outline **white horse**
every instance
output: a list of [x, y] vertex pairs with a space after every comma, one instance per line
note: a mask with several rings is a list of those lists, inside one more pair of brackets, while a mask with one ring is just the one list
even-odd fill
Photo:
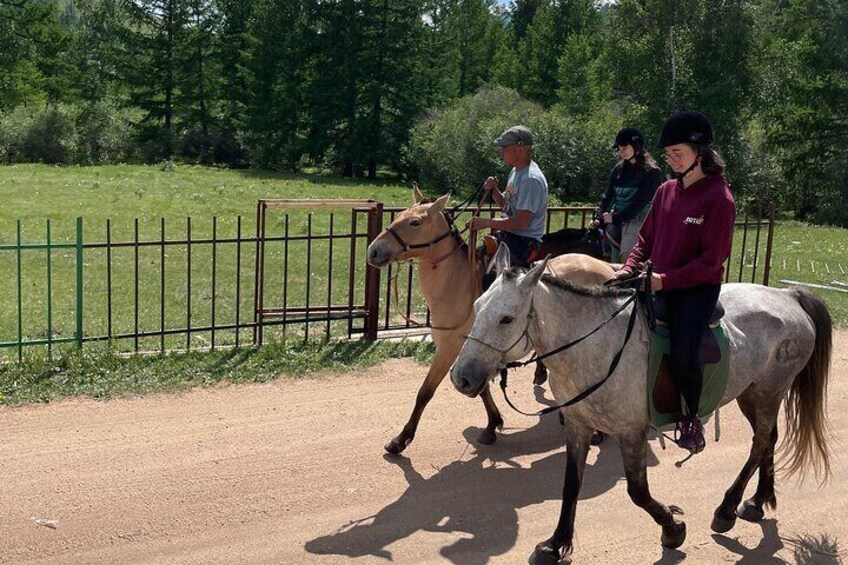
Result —
[[[832, 342], [832, 322], [824, 302], [815, 294], [799, 289], [774, 289], [754, 284], [725, 284], [719, 297], [727, 312], [724, 319], [730, 340], [731, 370], [722, 405], [735, 398], [755, 432], [749, 458], [714, 513], [711, 529], [720, 533], [730, 531], [737, 517], [752, 521], [763, 519], [763, 507], [775, 507], [774, 465], [778, 409], [786, 397], [787, 434], [779, 451], [785, 450], [788, 473], [805, 472], [810, 465], [826, 481], [830, 473], [828, 431], [824, 408]], [[542, 262], [523, 275], [509, 270], [509, 252], [499, 248], [496, 260], [500, 274], [493, 286], [475, 302], [475, 323], [452, 369], [451, 379], [456, 389], [469, 396], [477, 395], [506, 363], [522, 358], [533, 348], [541, 355], [587, 333], [612, 316], [633, 291], [602, 287], [585, 288], [543, 274], [547, 261]], [[662, 528], [661, 545], [677, 549], [686, 538], [686, 524], [675, 515], [679, 510], [660, 503], [650, 495], [646, 473], [647, 435], [650, 422], [647, 401], [648, 348], [645, 323], [636, 323], [632, 338], [624, 348], [620, 363], [605, 383], [586, 398], [565, 410], [567, 460], [561, 513], [553, 536], [537, 545], [530, 563], [557, 564], [561, 550], [572, 551], [575, 512], [592, 430], [598, 429], [618, 438], [631, 501], [648, 512]], [[558, 402], [570, 399], [599, 381], [624, 341], [631, 305], [602, 329], [577, 346], [547, 358], [551, 388]], [[757, 469], [760, 475], [755, 496], [741, 504], [745, 487]]]

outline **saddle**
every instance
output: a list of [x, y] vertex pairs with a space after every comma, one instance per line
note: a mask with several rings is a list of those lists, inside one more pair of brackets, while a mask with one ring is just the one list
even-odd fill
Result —
[[[652, 424], [657, 427], [679, 421], [682, 416], [682, 401], [680, 392], [672, 376], [669, 362], [670, 340], [666, 302], [657, 299], [646, 286], [650, 280], [651, 268], [649, 263], [645, 269], [624, 280], [622, 284], [639, 289], [638, 303], [644, 320], [649, 329], [649, 351], [647, 399]], [[699, 415], [704, 416], [714, 411], [721, 401], [725, 391], [729, 374], [729, 342], [722, 319], [725, 312], [723, 305], [718, 301], [706, 327], [700, 345], [699, 356], [703, 378]]]
[[[649, 350], [647, 398], [652, 424], [658, 426], [678, 422], [682, 416], [682, 401], [680, 392], [672, 376], [669, 359], [670, 343], [667, 331], [649, 331]], [[700, 356], [703, 380], [698, 415], [702, 417], [714, 411], [720, 403], [726, 389], [729, 373], [730, 356], [729, 349], [729, 342], [724, 324], [720, 322], [714, 329], [706, 329], [701, 343]]]

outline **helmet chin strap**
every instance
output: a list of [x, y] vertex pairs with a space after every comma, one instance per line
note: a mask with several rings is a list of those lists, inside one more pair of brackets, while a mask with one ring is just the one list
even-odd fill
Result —
[[681, 173], [675, 173], [674, 175], [677, 180], [682, 181], [686, 175], [688, 175], [695, 168], [700, 164], [700, 159], [696, 158], [690, 166], [686, 170]]

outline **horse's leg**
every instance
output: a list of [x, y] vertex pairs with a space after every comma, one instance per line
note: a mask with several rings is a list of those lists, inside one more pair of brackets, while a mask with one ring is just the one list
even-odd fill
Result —
[[662, 528], [661, 544], [665, 547], [675, 549], [682, 545], [686, 537], [686, 524], [673, 515], [681, 511], [675, 507], [668, 507], [655, 499], [650, 494], [647, 476], [647, 430], [643, 429], [619, 436], [619, 440], [627, 483], [628, 494], [633, 502], [648, 513]]
[[[775, 509], [776, 503], [774, 461], [774, 452], [778, 437], [777, 425], [774, 425], [770, 435], [770, 442], [762, 462], [759, 467], [759, 473], [757, 489], [753, 497], [743, 502], [736, 512], [737, 516], [745, 520], [755, 522], [762, 520], [765, 514], [764, 507]], [[756, 433], [756, 407], [754, 403], [754, 394], [740, 396], [736, 402]]]
[[[735, 526], [737, 508], [740, 504], [746, 487], [757, 468], [765, 467], [766, 480], [757, 487], [765, 503], [768, 498], [770, 488], [773, 496], [774, 481], [773, 470], [774, 443], [777, 438], [776, 423], [780, 401], [772, 402], [763, 402], [757, 395], [756, 389], [752, 388], [739, 397], [740, 408], [744, 403], [748, 410], [755, 410], [753, 423], [754, 435], [749, 457], [733, 484], [726, 492], [722, 502], [715, 510], [711, 529], [718, 533], [725, 533]], [[761, 479], [764, 474], [761, 469]]]
[[583, 477], [592, 429], [570, 421], [566, 429], [566, 463], [561, 512], [554, 533], [549, 539], [537, 544], [534, 551], [529, 560], [530, 565], [553, 565], [558, 564], [561, 556], [560, 550], [564, 548], [566, 554], [571, 552], [573, 545], [574, 526], [576, 506]]
[[487, 385], [481, 393], [482, 399], [487, 412], [488, 420], [486, 429], [482, 431], [478, 437], [477, 441], [484, 445], [489, 445], [495, 442], [497, 438], [496, 434], [496, 430], [502, 427], [504, 422], [494, 401], [491, 394], [490, 387]]
[[[461, 342], [458, 345], [438, 348], [426, 377], [417, 394], [415, 405], [412, 413], [402, 432], [383, 447], [388, 453], [400, 454], [413, 440], [423, 411], [446, 375], [451, 365], [458, 355]], [[496, 439], [495, 430], [503, 426], [503, 420], [487, 386], [481, 394], [488, 418], [487, 426], [477, 440], [486, 445], [493, 443]]]
[[385, 450], [390, 453], [397, 454], [401, 453], [413, 440], [423, 411], [433, 396], [436, 390], [441, 383], [458, 354], [459, 347], [448, 347], [442, 348], [438, 347], [425, 379], [418, 391], [414, 408], [408, 420], [401, 433], [384, 446]]

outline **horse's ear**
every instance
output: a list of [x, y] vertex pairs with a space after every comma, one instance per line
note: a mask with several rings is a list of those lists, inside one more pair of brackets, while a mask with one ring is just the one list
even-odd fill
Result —
[[413, 204], [417, 204], [422, 201], [424, 197], [420, 191], [417, 183], [413, 182], [412, 184], [412, 188]]
[[547, 267], [551, 255], [547, 255], [545, 259], [536, 263], [536, 265], [531, 268], [522, 279], [520, 285], [525, 288], [529, 289], [536, 285]]
[[442, 212], [445, 208], [449, 199], [451, 194], [449, 192], [436, 200], [428, 209], [428, 214], [432, 214]]
[[505, 243], [501, 242], [493, 258], [493, 260], [496, 270], [496, 274], [499, 275], [503, 272], [510, 270], [511, 266], [510, 252], [509, 249]]

